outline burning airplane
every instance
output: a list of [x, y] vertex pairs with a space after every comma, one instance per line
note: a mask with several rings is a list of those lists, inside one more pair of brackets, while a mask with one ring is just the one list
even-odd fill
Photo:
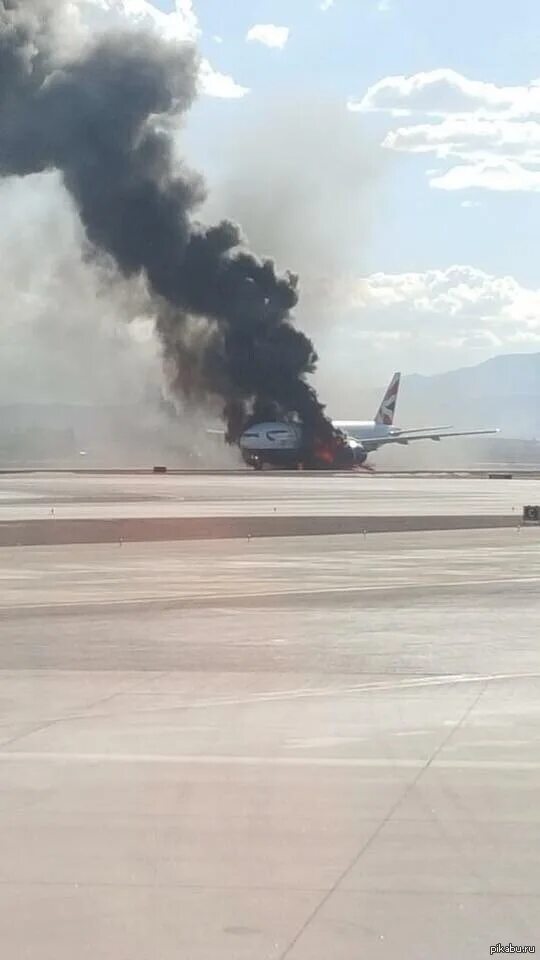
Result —
[[393, 425], [401, 377], [400, 372], [395, 372], [373, 420], [332, 421], [333, 432], [329, 435], [310, 434], [301, 422], [290, 420], [251, 423], [238, 439], [244, 462], [258, 471], [267, 466], [278, 468], [335, 469], [350, 469], [364, 465], [370, 453], [385, 445], [396, 444], [407, 445], [413, 441], [426, 440], [439, 441], [448, 438], [498, 433], [496, 429], [453, 430], [449, 427], [431, 426], [406, 429]]
[[345, 469], [362, 465], [368, 456], [361, 446], [337, 429], [326, 439], [306, 436], [305, 427], [298, 421], [276, 421], [272, 422], [253, 424], [245, 429], [238, 440], [245, 464], [259, 471], [266, 465], [284, 469]]

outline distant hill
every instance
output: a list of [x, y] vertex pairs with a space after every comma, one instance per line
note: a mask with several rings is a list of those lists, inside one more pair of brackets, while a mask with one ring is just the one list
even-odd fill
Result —
[[[477, 365], [430, 376], [414, 374], [403, 377], [397, 411], [396, 421], [403, 426], [422, 426], [428, 424], [446, 424], [470, 428], [499, 427], [503, 437], [528, 440], [540, 437], [540, 353], [501, 355]], [[340, 413], [340, 416], [368, 417], [374, 414], [384, 390], [383, 384], [379, 389], [364, 391], [359, 399], [361, 408]]]

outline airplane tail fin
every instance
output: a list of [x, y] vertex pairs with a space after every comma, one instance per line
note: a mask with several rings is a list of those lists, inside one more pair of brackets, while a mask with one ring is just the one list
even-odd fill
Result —
[[389, 385], [375, 418], [375, 422], [378, 424], [392, 425], [393, 423], [400, 382], [401, 373], [396, 372], [393, 377]]

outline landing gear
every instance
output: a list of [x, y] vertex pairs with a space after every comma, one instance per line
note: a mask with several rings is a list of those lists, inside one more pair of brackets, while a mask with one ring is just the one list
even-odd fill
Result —
[[256, 455], [243, 454], [243, 460], [247, 467], [251, 468], [256, 471], [262, 471], [264, 468], [264, 461]]

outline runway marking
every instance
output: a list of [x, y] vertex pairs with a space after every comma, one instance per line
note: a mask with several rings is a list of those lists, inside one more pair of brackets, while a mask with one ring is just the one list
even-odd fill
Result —
[[[178, 709], [213, 708], [225, 706], [237, 706], [321, 697], [338, 697], [343, 694], [350, 695], [365, 691], [374, 691], [395, 690], [445, 685], [481, 683], [503, 680], [540, 679], [540, 673], [520, 673], [516, 674], [447, 675], [439, 677], [417, 677], [395, 680], [371, 681], [353, 685], [328, 687], [300, 688], [281, 691], [268, 691], [241, 697], [226, 697], [182, 702], [176, 705], [137, 711], [137, 714], [153, 713]], [[156, 695], [155, 691], [145, 692], [134, 690], [133, 695]], [[175, 696], [173, 691], [169, 696]]]
[[[349, 696], [363, 692], [411, 689], [445, 685], [484, 683], [503, 680], [540, 680], [540, 673], [518, 673], [520, 674], [452, 675], [441, 677], [413, 678], [394, 681], [377, 681], [345, 687], [304, 688], [282, 691], [270, 691], [243, 697], [186, 701], [175, 704], [145, 709], [125, 710], [126, 714], [133, 714], [139, 717], [159, 714], [165, 712], [186, 711], [202, 709], [217, 709], [230, 706], [256, 706], [267, 703], [275, 703], [322, 697], [336, 698], [342, 694]], [[122, 713], [72, 713], [48, 720], [46, 725], [95, 721], [121, 717]], [[119, 690], [118, 695], [156, 695], [155, 691]], [[23, 738], [39, 732], [39, 728], [22, 735]], [[455, 726], [455, 722], [446, 720], [442, 726]], [[113, 694], [107, 701], [114, 699], [117, 694]], [[164, 694], [172, 698], [174, 693]], [[398, 736], [411, 735], [407, 733]], [[415, 735], [421, 731], [414, 731]]]
[[329, 747], [342, 746], [346, 744], [357, 744], [361, 742], [366, 742], [369, 738], [359, 736], [355, 737], [349, 736], [342, 737], [338, 736], [323, 736], [311, 738], [297, 738], [284, 742], [287, 749], [295, 750], [300, 749], [315, 749], [325, 747]]
[[[349, 696], [363, 692], [411, 689], [445, 685], [483, 683], [502, 680], [540, 680], [540, 673], [465, 675], [447, 675], [443, 677], [408, 678], [399, 680], [375, 681], [341, 687], [298, 688], [281, 691], [270, 691], [239, 697], [227, 697], [188, 701], [145, 709], [125, 710], [139, 717], [144, 716], [200, 709], [213, 709], [231, 706], [256, 706], [260, 704], [285, 702], [303, 699], [331, 697], [336, 698], [343, 694]], [[71, 713], [61, 717], [55, 717], [51, 722], [56, 724], [83, 721], [94, 721], [121, 717], [120, 713], [86, 713]], [[160, 694], [152, 690], [136, 690], [119, 691], [106, 699], [111, 701], [117, 696], [156, 696]], [[162, 694], [170, 698], [175, 696], [174, 691]], [[443, 725], [454, 725], [454, 721], [444, 721]]]
[[326, 587], [316, 584], [307, 589], [277, 590], [260, 591], [238, 594], [225, 593], [201, 594], [182, 594], [145, 597], [86, 599], [25, 604], [0, 604], [0, 612], [21, 611], [38, 611], [57, 608], [137, 606], [150, 604], [171, 603], [203, 603], [211, 601], [220, 601], [228, 605], [237, 601], [246, 601], [269, 598], [319, 596], [323, 594], [346, 594], [386, 592], [393, 593], [404, 590], [434, 590], [438, 588], [469, 587], [500, 584], [530, 584], [540, 582], [540, 576], [490, 578], [471, 580], [465, 577], [461, 579], [448, 581], [408, 581], [400, 583], [391, 583], [367, 585], [332, 586]]
[[[123, 764], [219, 766], [272, 767], [307, 767], [377, 769], [423, 769], [426, 764], [426, 758], [358, 757], [294, 757], [286, 756], [198, 755], [101, 753], [81, 753], [0, 751], [0, 762], [10, 761], [85, 764]], [[465, 759], [457, 760], [434, 760], [431, 768], [515, 771], [540, 770], [540, 760], [529, 761]]]

